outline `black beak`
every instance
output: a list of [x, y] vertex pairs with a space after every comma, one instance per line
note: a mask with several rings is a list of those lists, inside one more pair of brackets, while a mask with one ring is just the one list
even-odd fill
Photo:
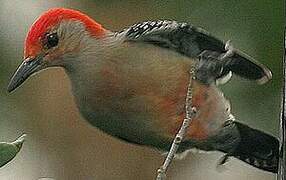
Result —
[[25, 59], [22, 63], [18, 68], [11, 79], [7, 89], [9, 91], [7, 92], [11, 92], [21, 85], [26, 79], [34, 73], [40, 70], [41, 64], [43, 59], [43, 55], [40, 55], [35, 58], [31, 59]]

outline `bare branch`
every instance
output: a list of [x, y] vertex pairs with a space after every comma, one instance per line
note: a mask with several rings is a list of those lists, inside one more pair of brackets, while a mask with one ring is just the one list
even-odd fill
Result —
[[194, 68], [193, 66], [190, 72], [190, 78], [187, 91], [186, 101], [185, 106], [185, 110], [186, 114], [182, 124], [179, 130], [174, 139], [170, 149], [164, 162], [162, 166], [158, 169], [157, 173], [157, 177], [156, 180], [165, 180], [166, 178], [166, 173], [178, 149], [180, 144], [185, 136], [186, 133], [192, 119], [196, 113], [196, 108], [194, 107], [192, 107], [192, 91], [193, 81], [195, 78]]

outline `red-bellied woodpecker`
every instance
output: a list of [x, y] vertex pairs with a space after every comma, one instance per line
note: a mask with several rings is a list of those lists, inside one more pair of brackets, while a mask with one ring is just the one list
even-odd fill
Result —
[[153, 147], [163, 151], [167, 151], [185, 115], [185, 101], [189, 78], [190, 67], [196, 63], [196, 79], [193, 84], [193, 105], [198, 111], [196, 116], [192, 121], [185, 138], [180, 147], [179, 152], [194, 148], [209, 151], [218, 150], [266, 171], [277, 172], [279, 142], [276, 138], [235, 121], [230, 112], [230, 105], [216, 85], [223, 80], [227, 80], [232, 73], [244, 78], [262, 83], [271, 79], [271, 72], [264, 66], [251, 60], [248, 56], [237, 50], [226, 51], [232, 48], [228, 43], [224, 43], [206, 32], [187, 23], [179, 23], [175, 21], [148, 21], [136, 24], [119, 32], [113, 32], [104, 28], [88, 16], [74, 10], [59, 8], [54, 8], [41, 15], [32, 26], [26, 38], [25, 45], [24, 60], [12, 78], [7, 91], [12, 91], [25, 81], [29, 76], [43, 69], [51, 67], [62, 67], [70, 78], [75, 101], [83, 117], [94, 126], [111, 135], [132, 143]]

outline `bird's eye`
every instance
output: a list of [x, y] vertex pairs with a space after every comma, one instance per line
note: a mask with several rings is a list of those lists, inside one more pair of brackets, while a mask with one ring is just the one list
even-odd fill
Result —
[[52, 33], [50, 34], [49, 34], [45, 37], [47, 37], [47, 41], [46, 44], [47, 42], [47, 47], [50, 48], [57, 46], [59, 40], [58, 37], [57, 33]]

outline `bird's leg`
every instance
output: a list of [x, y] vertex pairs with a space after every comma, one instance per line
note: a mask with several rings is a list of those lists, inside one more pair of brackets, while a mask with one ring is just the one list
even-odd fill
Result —
[[179, 146], [183, 139], [186, 133], [191, 121], [195, 115], [196, 113], [196, 108], [192, 106], [192, 83], [195, 78], [196, 78], [195, 73], [194, 66], [191, 70], [190, 74], [190, 78], [187, 90], [186, 102], [185, 107], [186, 114], [182, 124], [172, 143], [171, 147], [163, 164], [158, 170], [157, 172], [157, 176], [156, 180], [165, 180], [166, 178], [166, 173], [169, 166], [174, 158], [175, 155], [179, 147]]
[[204, 50], [199, 56], [199, 61], [198, 66], [196, 70], [196, 78], [201, 82], [208, 85], [213, 83], [222, 78], [226, 77], [230, 72], [226, 67], [227, 64], [230, 59], [233, 55], [235, 51], [230, 41], [227, 41], [225, 48], [226, 52], [224, 53], [220, 53], [216, 51]]

